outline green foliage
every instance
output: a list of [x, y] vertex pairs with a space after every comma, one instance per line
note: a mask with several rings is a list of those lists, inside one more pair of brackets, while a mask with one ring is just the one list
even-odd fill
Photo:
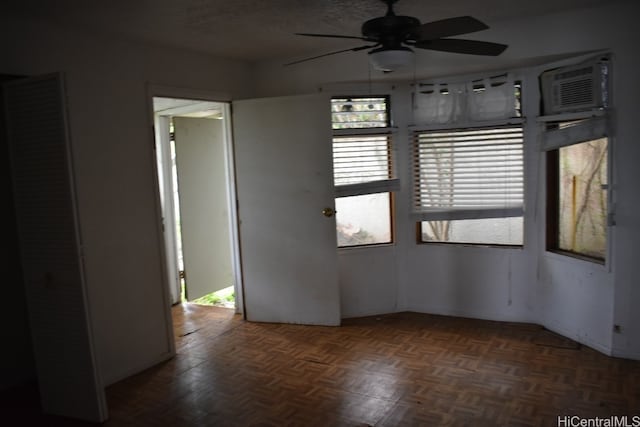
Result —
[[215, 292], [205, 295], [200, 298], [193, 300], [192, 303], [204, 305], [212, 305], [229, 307], [234, 305], [235, 300], [235, 296], [233, 286], [231, 286]]

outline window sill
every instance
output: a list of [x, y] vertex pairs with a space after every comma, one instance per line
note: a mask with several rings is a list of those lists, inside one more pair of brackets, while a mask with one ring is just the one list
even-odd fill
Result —
[[378, 248], [387, 248], [396, 247], [395, 242], [391, 242], [387, 243], [373, 244], [364, 245], [337, 247], [338, 252], [352, 252], [360, 250], [366, 250]]
[[333, 136], [349, 136], [372, 135], [389, 135], [397, 132], [397, 127], [367, 127], [365, 128], [354, 128], [332, 129]]
[[590, 118], [595, 117], [600, 117], [607, 116], [609, 110], [601, 109], [594, 109], [590, 110], [587, 110], [575, 112], [559, 113], [560, 114], [538, 116], [536, 119], [537, 122], [542, 123], [560, 121], [565, 121], [578, 120]]
[[495, 244], [475, 243], [444, 242], [438, 242], [434, 241], [430, 242], [418, 241], [416, 245], [420, 246], [435, 245], [451, 247], [459, 247], [482, 248], [509, 249], [524, 249], [524, 245]]
[[587, 265], [592, 266], [596, 268], [601, 268], [610, 271], [608, 264], [606, 260], [602, 260], [566, 251], [556, 250], [546, 250], [543, 255], [547, 258], [552, 259], [564, 262]]

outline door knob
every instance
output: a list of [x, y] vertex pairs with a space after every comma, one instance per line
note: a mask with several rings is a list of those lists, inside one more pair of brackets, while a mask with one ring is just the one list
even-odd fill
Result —
[[322, 210], [322, 214], [326, 217], [332, 217], [337, 211], [330, 207], [327, 207]]

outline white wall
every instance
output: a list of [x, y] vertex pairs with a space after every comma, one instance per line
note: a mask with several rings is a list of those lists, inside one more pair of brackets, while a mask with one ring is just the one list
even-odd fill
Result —
[[498, 249], [494, 248], [431, 244], [416, 244], [416, 224], [409, 219], [411, 199], [411, 172], [407, 166], [410, 162], [409, 137], [406, 128], [412, 121], [410, 84], [400, 83], [388, 87], [391, 93], [391, 104], [394, 111], [394, 125], [398, 127], [394, 139], [398, 169], [401, 180], [401, 189], [395, 195], [395, 245], [382, 247], [339, 250], [340, 279], [343, 317], [351, 317], [407, 310], [413, 311], [501, 320], [530, 321], [534, 319], [534, 305], [531, 300], [536, 296], [528, 286], [529, 268], [525, 249]]
[[640, 159], [640, 120], [638, 120], [638, 100], [640, 96], [640, 87], [638, 80], [640, 65], [640, 57], [637, 46], [639, 26], [632, 20], [640, 15], [640, 6], [633, 10], [621, 10], [626, 19], [619, 21], [616, 30], [611, 32], [618, 38], [627, 42], [616, 52], [614, 76], [614, 91], [616, 110], [616, 137], [614, 144], [616, 203], [616, 225], [614, 229], [613, 268], [615, 279], [614, 313], [613, 322], [621, 326], [621, 334], [613, 334], [613, 354], [640, 359], [640, 266], [638, 252], [640, 245], [640, 192], [637, 185], [640, 180], [640, 170], [638, 166]]
[[83, 237], [90, 306], [98, 356], [103, 379], [109, 384], [166, 357], [170, 352], [169, 335], [164, 318], [165, 301], [159, 287], [163, 281], [161, 265], [161, 236], [156, 220], [158, 216], [151, 121], [147, 84], [183, 87], [226, 93], [235, 97], [246, 97], [251, 91], [248, 65], [179, 51], [142, 46], [46, 25], [3, 14], [0, 18], [0, 50], [3, 54], [0, 73], [30, 75], [64, 71], [67, 81], [70, 124], [78, 190], [81, 231]]
[[[399, 311], [397, 285], [399, 281], [399, 276], [396, 259], [398, 252], [397, 248], [390, 246], [380, 246], [372, 248], [356, 248], [342, 249], [338, 251], [339, 280], [341, 304], [341, 314], [343, 318], [373, 315]], [[373, 269], [376, 274], [370, 274]], [[386, 266], [380, 269], [379, 266]]]
[[[610, 229], [611, 250], [609, 267], [544, 253], [541, 246], [538, 251], [538, 319], [546, 326], [602, 351], [627, 357], [640, 358], [640, 324], [629, 309], [639, 302], [640, 294], [635, 292], [632, 278], [638, 275], [637, 263], [629, 255], [640, 242], [637, 210], [640, 206], [640, 194], [633, 188], [639, 177], [635, 164], [640, 157], [634, 141], [640, 136], [640, 130], [633, 114], [640, 89], [636, 76], [639, 64], [635, 43], [640, 37], [638, 26], [634, 21], [640, 11], [636, 1], [572, 15], [565, 14], [532, 21], [529, 28], [544, 28], [549, 29], [539, 41], [546, 53], [552, 49], [558, 50], [599, 48], [610, 48], [613, 54], [613, 99], [615, 130], [613, 140], [613, 196], [616, 202], [614, 208], [618, 218], [617, 225]], [[545, 224], [539, 220], [536, 225], [541, 244]], [[538, 197], [544, 197], [542, 176], [540, 176]], [[613, 323], [621, 325], [621, 333], [613, 333]], [[539, 205], [538, 218], [542, 218], [543, 207]]]
[[[511, 47], [499, 58], [485, 58], [420, 51], [415, 68], [385, 75], [372, 71], [373, 82], [411, 82], [415, 76], [419, 79], [470, 74], [486, 70], [527, 69], [587, 51], [611, 49], [614, 55], [614, 96], [617, 136], [614, 142], [614, 165], [617, 182], [615, 189], [617, 225], [612, 231], [612, 268], [546, 253], [544, 249], [544, 178], [543, 159], [537, 148], [538, 95], [535, 88], [538, 69], [524, 75], [525, 84], [535, 89], [524, 94], [527, 134], [525, 241], [524, 249], [511, 249], [415, 244], [415, 224], [408, 219], [409, 181], [408, 171], [404, 171], [402, 190], [396, 194], [396, 245], [391, 247], [339, 251], [343, 314], [347, 317], [386, 311], [410, 310], [493, 319], [536, 322], [607, 353], [640, 358], [640, 315], [634, 306], [640, 303], [640, 290], [634, 283], [639, 274], [633, 251], [640, 243], [640, 227], [637, 222], [640, 194], [634, 187], [640, 178], [638, 170], [640, 125], [635, 118], [638, 92], [637, 72], [640, 66], [635, 43], [640, 37], [636, 19], [639, 14], [637, 2], [626, 1], [599, 8], [512, 21], [490, 22], [492, 29], [478, 34], [478, 39], [508, 43]], [[366, 82], [369, 74], [365, 52], [338, 55], [285, 68], [286, 59], [262, 64], [257, 70], [258, 93], [265, 96], [313, 92], [329, 84]], [[398, 121], [400, 128], [407, 123], [409, 99], [405, 83], [398, 83], [391, 103], [403, 103]], [[400, 162], [408, 160], [406, 146], [398, 151]], [[620, 335], [612, 332], [614, 321], [622, 327]], [[407, 139], [402, 130], [396, 138], [402, 145]]]

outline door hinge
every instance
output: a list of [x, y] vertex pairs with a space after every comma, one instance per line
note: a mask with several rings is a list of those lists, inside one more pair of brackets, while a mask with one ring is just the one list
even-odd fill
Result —
[[180, 270], [179, 273], [179, 279], [187, 281], [186, 280], [186, 271], [182, 270]]

